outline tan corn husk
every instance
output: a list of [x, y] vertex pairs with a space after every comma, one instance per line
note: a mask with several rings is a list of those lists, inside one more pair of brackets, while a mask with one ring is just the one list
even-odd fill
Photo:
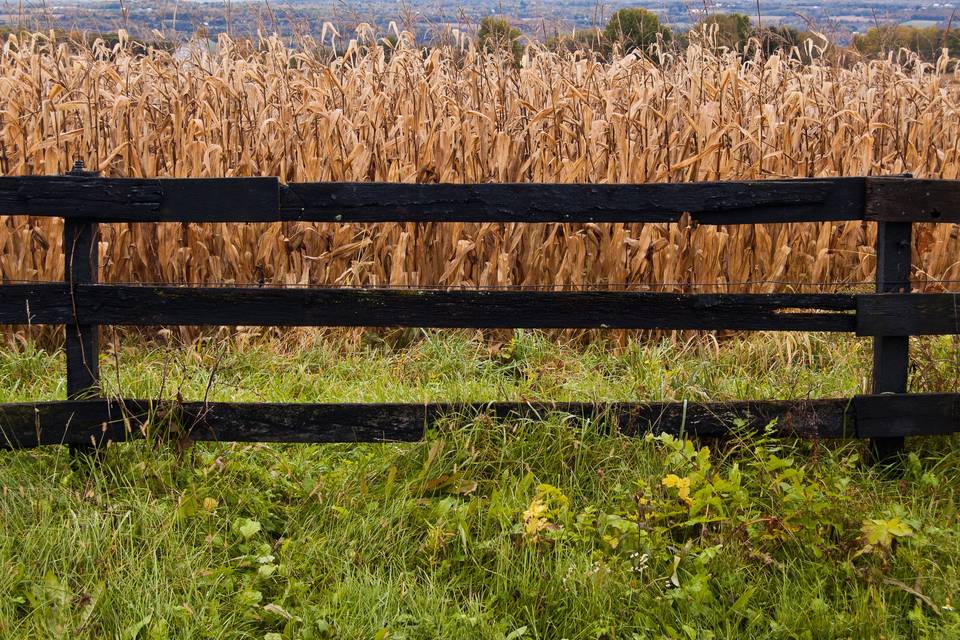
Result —
[[[583, 54], [528, 49], [517, 68], [492, 54], [446, 48], [423, 53], [402, 39], [397, 50], [353, 45], [337, 58], [305, 43], [294, 47], [269, 37], [252, 49], [222, 36], [216, 52], [197, 50], [187, 59], [157, 50], [141, 57], [125, 46], [82, 48], [38, 35], [8, 39], [0, 56], [0, 172], [5, 175], [54, 174], [68, 170], [76, 157], [107, 176], [279, 176], [283, 181], [558, 182], [624, 183], [912, 173], [918, 177], [958, 178], [960, 171], [960, 84], [945, 60], [935, 65], [885, 59], [843, 66], [824, 61], [805, 63], [786, 55], [746, 60], [695, 45], [655, 63], [629, 54], [604, 63]], [[223, 283], [494, 286], [507, 285], [667, 284], [667, 290], [699, 290], [679, 283], [710, 283], [738, 291], [798, 290], [787, 282], [858, 282], [872, 279], [874, 227], [855, 223], [715, 227], [659, 224], [434, 224], [104, 225], [101, 249], [104, 281]], [[62, 277], [61, 223], [55, 219], [0, 217], [0, 280], [55, 280]], [[942, 225], [918, 227], [915, 262], [920, 278], [960, 279], [957, 227]]]

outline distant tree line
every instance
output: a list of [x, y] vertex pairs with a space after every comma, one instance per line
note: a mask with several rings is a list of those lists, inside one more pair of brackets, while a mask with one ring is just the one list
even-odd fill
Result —
[[[618, 46], [622, 51], [648, 50], [653, 46], [667, 47], [672, 44], [683, 49], [694, 37], [714, 47], [748, 54], [759, 48], [766, 56], [781, 51], [798, 51], [802, 58], [810, 55], [804, 44], [811, 39], [822, 52], [839, 53], [838, 49], [818, 34], [785, 25], [758, 28], [747, 14], [735, 13], [715, 13], [703, 17], [688, 31], [676, 33], [661, 21], [656, 13], [642, 8], [626, 8], [615, 11], [604, 28], [582, 29], [567, 35], [558, 34], [548, 40], [547, 45], [552, 48], [572, 50], [587, 49], [606, 55]], [[919, 28], [906, 25], [890, 25], [871, 28], [867, 33], [854, 36], [852, 47], [853, 51], [866, 56], [876, 56], [905, 49], [916, 53], [925, 60], [937, 60], [945, 48], [951, 56], [960, 56], [960, 29]], [[477, 39], [482, 48], [510, 49], [518, 60], [522, 52], [521, 33], [503, 18], [487, 17], [482, 20]]]
[[923, 59], [931, 62], [937, 60], [946, 48], [950, 56], [960, 56], [960, 29], [941, 29], [934, 27], [921, 28], [905, 25], [882, 25], [871, 29], [864, 34], [855, 36], [853, 40], [853, 48], [861, 54], [869, 56], [885, 55], [890, 52], [895, 53], [904, 49], [917, 53]]
[[[605, 55], [617, 48], [623, 51], [641, 50], [646, 51], [655, 46], [666, 48], [673, 45], [683, 48], [693, 38], [700, 38], [712, 46], [747, 53], [753, 48], [760, 47], [768, 55], [780, 50], [802, 49], [805, 41], [811, 38], [826, 44], [821, 37], [785, 25], [757, 29], [747, 15], [736, 13], [719, 13], [706, 16], [686, 32], [675, 33], [670, 27], [662, 23], [655, 12], [638, 8], [626, 8], [615, 11], [604, 28], [584, 29], [565, 35], [558, 34], [548, 40], [547, 47], [566, 50], [587, 49]], [[522, 52], [521, 33], [503, 18], [487, 17], [481, 21], [477, 39], [482, 49], [510, 49], [517, 59]]]
[[[662, 51], [672, 47], [683, 50], [694, 39], [708, 46], [751, 55], [759, 50], [766, 56], [780, 51], [797, 52], [802, 59], [810, 58], [811, 52], [806, 43], [813, 40], [819, 55], [839, 56], [848, 51], [828, 43], [823, 36], [811, 31], [802, 31], [786, 25], [758, 28], [747, 14], [735, 13], [716, 13], [704, 16], [689, 30], [676, 32], [661, 22], [657, 13], [641, 8], [625, 8], [615, 11], [603, 28], [581, 29], [568, 34], [556, 34], [547, 40], [546, 47], [558, 50], [588, 50], [605, 57], [617, 50], [627, 52], [639, 50], [649, 54], [655, 46]], [[863, 56], [872, 57], [909, 50], [927, 61], [936, 61], [946, 50], [951, 57], [960, 57], [960, 28], [915, 27], [908, 25], [879, 25], [855, 36], [849, 49]], [[477, 45], [482, 50], [507, 52], [517, 64], [525, 50], [521, 32], [504, 18], [491, 16], [481, 19], [477, 33]], [[99, 39], [109, 51], [121, 41], [118, 32], [93, 33], [55, 29], [52, 34], [55, 39], [88, 48]], [[145, 52], [151, 49], [172, 51], [176, 45], [169, 40], [158, 39], [150, 41], [130, 40], [130, 46]], [[388, 56], [397, 45], [395, 35], [380, 40]], [[0, 27], [0, 39], [4, 40], [19, 31], [6, 27]], [[199, 38], [210, 37], [204, 28], [194, 35]], [[249, 47], [256, 50], [256, 45], [251, 41]]]
[[[121, 42], [120, 32], [85, 32], [61, 29], [53, 29], [50, 33], [53, 40], [74, 45], [77, 48], [90, 48], [99, 41], [106, 49], [111, 50]], [[176, 47], [172, 41], [163, 39], [141, 40], [130, 38], [126, 39], [135, 52], [145, 53], [150, 49], [173, 51]], [[0, 26], [0, 41], [6, 41], [11, 35], [23, 35], [32, 34], [30, 30]]]

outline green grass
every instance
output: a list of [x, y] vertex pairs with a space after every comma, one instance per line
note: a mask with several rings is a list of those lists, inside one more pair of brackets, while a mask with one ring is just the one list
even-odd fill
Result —
[[[0, 638], [496, 638], [960, 638], [960, 536], [960, 454], [956, 437], [912, 440], [903, 478], [893, 478], [864, 463], [863, 443], [782, 442], [762, 437], [738, 437], [707, 449], [692, 441], [611, 436], [598, 426], [546, 415], [543, 420], [500, 423], [483, 418], [444, 424], [423, 443], [407, 445], [198, 445], [186, 451], [139, 442], [109, 447], [98, 464], [73, 464], [63, 447], [0, 454]], [[304, 338], [294, 346], [258, 341], [242, 346], [209, 341], [174, 349], [121, 348], [103, 357], [103, 376], [110, 393], [202, 399], [246, 401], [328, 401], [729, 399], [849, 395], [863, 390], [869, 368], [869, 341], [762, 333], [743, 341], [570, 346], [528, 331], [497, 347], [466, 334], [449, 332], [348, 345], [341, 340]], [[28, 346], [0, 351], [0, 402], [62, 398], [64, 391], [62, 356]], [[956, 389], [956, 342], [932, 339], [915, 344], [914, 390]]]

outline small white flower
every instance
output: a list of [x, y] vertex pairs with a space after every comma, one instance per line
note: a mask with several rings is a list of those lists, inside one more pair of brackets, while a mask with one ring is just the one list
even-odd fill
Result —
[[641, 555], [637, 553], [631, 554], [631, 558], [636, 560], [636, 562], [633, 570], [637, 573], [642, 573], [645, 569], [648, 563], [650, 557], [648, 553], [645, 553]]

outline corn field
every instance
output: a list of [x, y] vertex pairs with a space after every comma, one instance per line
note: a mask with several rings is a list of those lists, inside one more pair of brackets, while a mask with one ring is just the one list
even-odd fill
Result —
[[[108, 51], [101, 43], [86, 48], [39, 34], [8, 38], [0, 55], [0, 171], [4, 176], [67, 172], [77, 157], [109, 177], [278, 175], [283, 181], [534, 182], [592, 183], [665, 182], [912, 173], [917, 177], [960, 178], [960, 76], [948, 59], [931, 66], [904, 57], [839, 64], [823, 60], [801, 62], [799, 54], [747, 59], [696, 43], [655, 59], [619, 54], [606, 62], [583, 52], [559, 53], [528, 46], [519, 64], [468, 45], [420, 50], [404, 35], [393, 49], [355, 39], [339, 54], [306, 41], [293, 45], [268, 37], [251, 48], [221, 35], [218, 46], [138, 53], [125, 42]], [[828, 291], [873, 279], [875, 227], [854, 223], [711, 227], [682, 224], [438, 224], [104, 225], [100, 249], [103, 280], [121, 282], [483, 286], [652, 286], [661, 290], [800, 291], [800, 282], [829, 284]], [[0, 218], [0, 281], [62, 279], [61, 221], [17, 216]], [[918, 226], [914, 256], [918, 288], [938, 289], [948, 285], [932, 281], [960, 279], [960, 243], [956, 226]]]

